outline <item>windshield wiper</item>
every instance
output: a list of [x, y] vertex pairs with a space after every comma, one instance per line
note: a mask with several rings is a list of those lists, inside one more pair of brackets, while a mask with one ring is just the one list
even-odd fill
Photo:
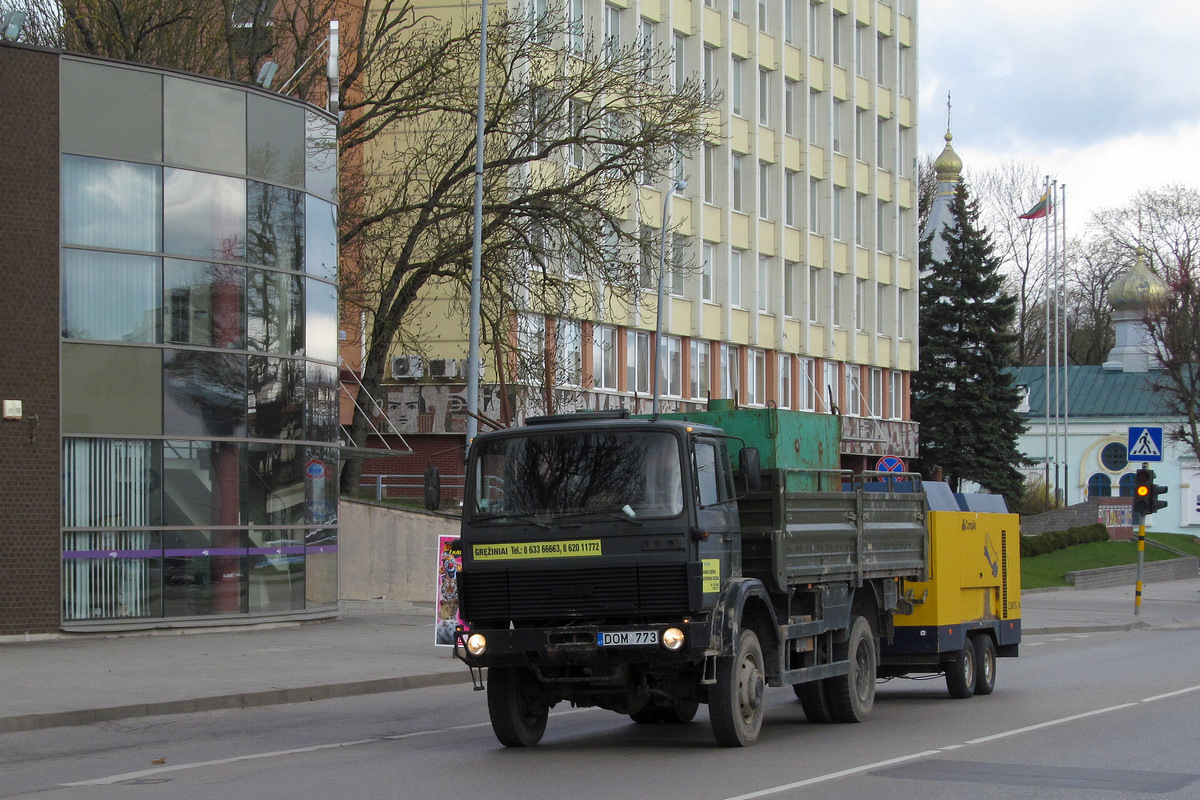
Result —
[[493, 521], [512, 520], [532, 524], [542, 528], [548, 529], [550, 525], [537, 519], [532, 515], [528, 515], [503, 513], [475, 516], [472, 520], [477, 522], [484, 521]]
[[559, 519], [575, 518], [587, 516], [599, 516], [604, 518], [617, 520], [634, 523], [638, 526], [642, 526], [643, 522], [634, 515], [632, 509], [626, 506], [627, 511], [624, 509], [620, 510], [602, 509], [583, 509], [576, 511], [559, 514], [555, 515]]

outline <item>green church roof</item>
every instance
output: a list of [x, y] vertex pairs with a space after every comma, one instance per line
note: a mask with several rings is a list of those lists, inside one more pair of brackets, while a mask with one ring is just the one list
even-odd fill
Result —
[[[1174, 416], [1167, 406], [1165, 394], [1154, 390], [1155, 383], [1162, 380], [1162, 372], [1127, 372], [1090, 366], [1068, 366], [1066, 387], [1069, 404], [1068, 413], [1071, 418], [1094, 417], [1167, 417]], [[1015, 385], [1028, 387], [1028, 412], [1022, 412], [1026, 418], [1044, 418], [1046, 413], [1046, 370], [1044, 366], [1012, 368]], [[1050, 384], [1051, 397], [1050, 402], [1053, 406], [1054, 374], [1052, 369]]]

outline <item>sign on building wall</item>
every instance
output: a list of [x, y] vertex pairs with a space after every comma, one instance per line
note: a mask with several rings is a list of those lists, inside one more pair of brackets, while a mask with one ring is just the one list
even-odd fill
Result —
[[460, 617], [457, 590], [457, 580], [462, 561], [461, 548], [455, 545], [460, 537], [448, 535], [438, 535], [438, 560], [437, 567], [435, 645], [453, 645], [455, 638], [455, 627], [462, 622]]

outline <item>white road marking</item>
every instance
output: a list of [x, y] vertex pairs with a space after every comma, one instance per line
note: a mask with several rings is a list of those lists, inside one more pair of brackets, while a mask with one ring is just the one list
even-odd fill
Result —
[[[241, 762], [316, 752], [333, 749], [358, 746], [388, 741], [396, 741], [429, 735], [489, 727], [491, 722], [483, 722], [440, 729], [426, 730], [383, 736], [372, 738], [324, 744], [269, 752], [250, 754], [198, 762], [185, 763], [159, 767], [100, 778], [61, 784], [66, 787], [109, 785], [151, 776], [203, 767], [218, 766]], [[595, 709], [581, 708], [565, 710], [551, 715], [556, 717]]]
[[948, 745], [935, 750], [924, 751], [874, 763], [846, 769], [725, 799], [730, 800], [751, 800], [834, 780], [900, 763], [916, 760], [959, 749], [969, 745], [976, 745], [1028, 732], [1137, 706], [1142, 703], [1148, 703], [1200, 690], [1200, 684], [1173, 692], [1146, 698], [1141, 701], [1121, 704], [1060, 718], [967, 741], [961, 744]]
[[[983, 737], [956, 744], [850, 768], [725, 799], [730, 800], [750, 800], [825, 782], [951, 751], [1057, 725], [1175, 697], [1200, 690], [1200, 684], [1171, 692], [1145, 698], [1137, 702], [1121, 704], [1068, 716]], [[136, 779], [197, 768], [222, 765], [378, 743], [382, 741], [396, 741], [443, 733], [489, 727], [490, 721], [438, 729], [427, 730], [268, 752], [236, 756], [220, 759], [164, 766], [100, 778], [60, 784], [67, 787], [110, 785]], [[586, 708], [564, 710], [551, 716], [562, 716], [596, 710]]]

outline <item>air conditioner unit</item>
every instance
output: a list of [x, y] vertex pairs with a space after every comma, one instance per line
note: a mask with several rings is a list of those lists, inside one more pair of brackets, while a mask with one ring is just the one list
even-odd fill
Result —
[[460, 365], [458, 360], [454, 359], [430, 359], [428, 366], [429, 368], [429, 374], [431, 378], [450, 379], [457, 378], [460, 373]]
[[392, 369], [391, 371], [393, 379], [409, 379], [420, 378], [424, 376], [424, 372], [422, 360], [419, 356], [397, 356], [392, 358]]

